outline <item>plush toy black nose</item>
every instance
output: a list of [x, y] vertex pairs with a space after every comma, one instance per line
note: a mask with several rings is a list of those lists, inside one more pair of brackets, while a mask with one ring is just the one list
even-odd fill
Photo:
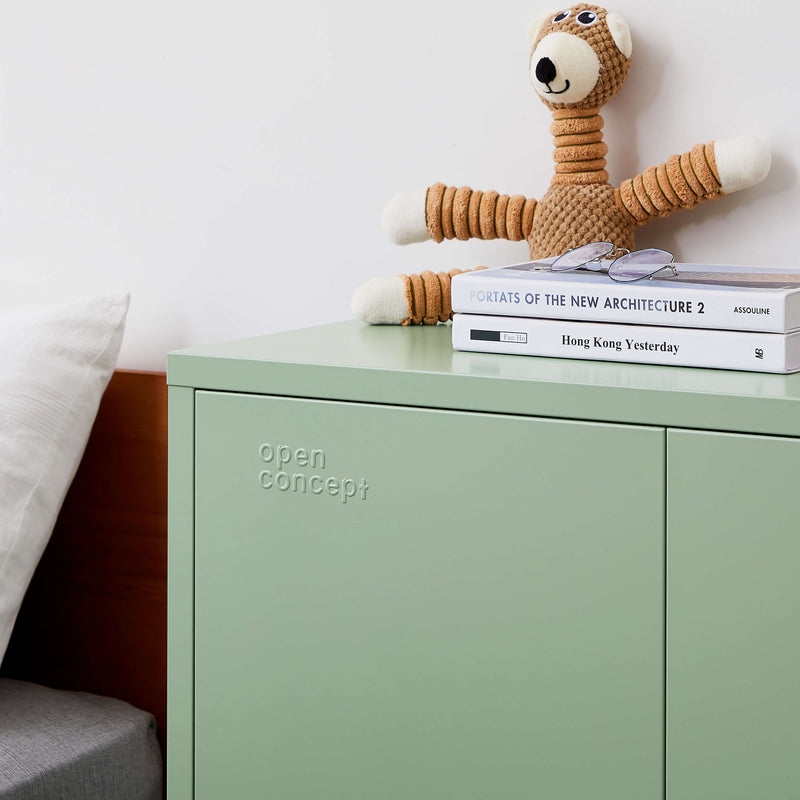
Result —
[[555, 78], [557, 74], [556, 68], [552, 61], [548, 57], [543, 57], [538, 62], [535, 69], [535, 74], [538, 81], [545, 84], [551, 83]]

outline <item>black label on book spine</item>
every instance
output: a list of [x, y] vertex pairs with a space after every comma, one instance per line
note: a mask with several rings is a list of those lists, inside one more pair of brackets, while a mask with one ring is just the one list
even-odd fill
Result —
[[470, 329], [470, 338], [471, 340], [500, 342], [500, 331]]

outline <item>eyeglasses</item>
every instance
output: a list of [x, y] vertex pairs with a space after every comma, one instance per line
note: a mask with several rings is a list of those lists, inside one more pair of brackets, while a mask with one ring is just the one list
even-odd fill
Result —
[[[583, 269], [606, 272], [611, 279], [620, 282], [632, 282], [652, 277], [665, 269], [670, 269], [674, 275], [679, 274], [673, 262], [674, 255], [662, 249], [652, 248], [635, 251], [630, 251], [617, 247], [609, 242], [602, 241], [588, 244], [567, 251], [550, 264], [549, 270], [555, 272]], [[608, 261], [612, 257], [610, 264], [602, 264], [602, 260]]]

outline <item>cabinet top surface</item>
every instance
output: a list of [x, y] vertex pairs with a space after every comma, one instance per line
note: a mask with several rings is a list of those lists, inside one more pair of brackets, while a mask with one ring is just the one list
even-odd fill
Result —
[[403, 405], [494, 413], [505, 413], [633, 424], [659, 425], [772, 435], [800, 436], [800, 373], [787, 376], [746, 372], [463, 352], [452, 350], [450, 325], [406, 327], [366, 325], [356, 320], [177, 351], [168, 355], [168, 384], [199, 389]]

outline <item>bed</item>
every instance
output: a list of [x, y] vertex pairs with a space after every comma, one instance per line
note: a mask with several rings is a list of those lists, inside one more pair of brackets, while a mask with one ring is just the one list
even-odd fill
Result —
[[[167, 394], [164, 374], [117, 370], [98, 379], [87, 371], [80, 375], [81, 391], [93, 381], [99, 402], [91, 411], [89, 439], [68, 482], [69, 489], [25, 593], [0, 667], [0, 798], [11, 800], [77, 799], [152, 800], [163, 797], [166, 723], [166, 503]], [[0, 433], [11, 426], [11, 415], [3, 405], [9, 393], [0, 380]], [[55, 350], [76, 358], [65, 342], [64, 328], [56, 326]], [[113, 369], [122, 331], [105, 362]], [[8, 360], [0, 350], [0, 367], [8, 370]], [[89, 353], [90, 368], [96, 370], [97, 355]], [[0, 515], [0, 539], [5, 523]], [[77, 427], [70, 417], [67, 428]], [[50, 360], [47, 375], [55, 370]]]

